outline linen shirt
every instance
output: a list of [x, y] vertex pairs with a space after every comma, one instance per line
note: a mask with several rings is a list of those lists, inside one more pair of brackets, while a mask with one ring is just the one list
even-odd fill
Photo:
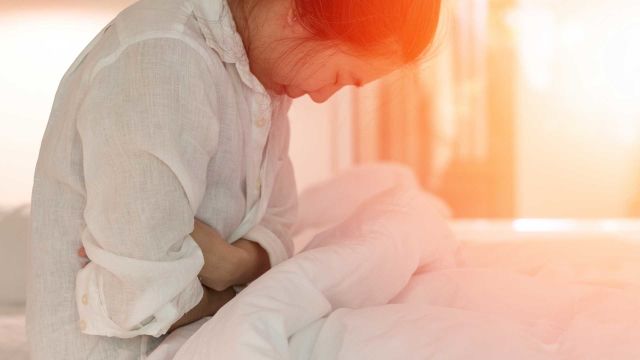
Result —
[[[191, 236], [195, 217], [214, 227], [230, 243], [242, 238], [256, 241], [267, 251], [272, 267], [293, 254], [290, 230], [296, 215], [296, 186], [288, 153], [289, 125], [286, 114], [292, 99], [268, 93], [250, 70], [248, 59], [226, 0], [141, 0], [119, 14], [92, 41], [66, 72], [59, 87], [42, 143], [34, 177], [27, 310], [27, 326], [32, 359], [141, 359], [160, 342], [170, 326], [202, 299], [203, 288], [197, 276], [204, 262], [202, 252]], [[91, 261], [84, 269], [76, 251], [83, 245]]]

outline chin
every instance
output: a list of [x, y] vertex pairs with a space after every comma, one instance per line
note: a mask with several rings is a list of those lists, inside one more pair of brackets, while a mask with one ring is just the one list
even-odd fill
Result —
[[306, 92], [300, 91], [297, 93], [291, 91], [293, 90], [289, 87], [281, 84], [276, 84], [275, 86], [269, 87], [269, 90], [278, 95], [285, 95], [293, 99], [298, 98], [306, 94]]
[[277, 95], [283, 95], [285, 94], [284, 89], [280, 86], [268, 86], [270, 87], [265, 87], [266, 91]]
[[286, 95], [285, 88], [283, 85], [279, 85], [274, 87], [273, 92], [277, 94], [278, 95]]
[[295, 99], [303, 96], [307, 93], [306, 92], [298, 90], [297, 93], [294, 88], [292, 92], [292, 89], [288, 87], [285, 87], [285, 91], [287, 95], [288, 96], [293, 99]]

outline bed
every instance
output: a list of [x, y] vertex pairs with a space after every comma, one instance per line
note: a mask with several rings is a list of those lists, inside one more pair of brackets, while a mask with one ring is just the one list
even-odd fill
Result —
[[[189, 359], [273, 359], [277, 358], [310, 359], [472, 359], [640, 359], [640, 229], [636, 221], [572, 221], [526, 220], [506, 221], [452, 220], [446, 205], [437, 198], [418, 190], [412, 175], [404, 168], [378, 166], [355, 169], [303, 193], [300, 199], [300, 221], [294, 229], [297, 255], [256, 280], [212, 319], [207, 318], [173, 332], [150, 356], [148, 360]], [[0, 359], [26, 359], [23, 310], [5, 308], [0, 317]]]
[[410, 174], [400, 168], [377, 167], [352, 170], [301, 195], [300, 221], [295, 230], [299, 253], [254, 282], [212, 318], [186, 327], [168, 337], [151, 355], [150, 360], [237, 359], [241, 358], [260, 359], [393, 359], [640, 359], [640, 350], [640, 228], [636, 222], [610, 221], [581, 222], [528, 220], [506, 221], [455, 221], [448, 217], [446, 205], [434, 197], [419, 190]]

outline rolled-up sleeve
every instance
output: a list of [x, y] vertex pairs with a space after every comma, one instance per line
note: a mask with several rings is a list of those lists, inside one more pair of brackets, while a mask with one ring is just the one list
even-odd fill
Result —
[[144, 40], [127, 46], [98, 64], [77, 115], [77, 126], [82, 145], [83, 165], [86, 188], [85, 226], [81, 234], [82, 243], [91, 262], [78, 273], [76, 279], [76, 298], [81, 331], [86, 334], [128, 338], [140, 335], [161, 336], [176, 320], [201, 301], [203, 290], [197, 276], [204, 263], [202, 252], [189, 234], [193, 231], [195, 214], [204, 196], [208, 164], [215, 152], [218, 141], [219, 125], [215, 110], [217, 102], [213, 89], [217, 65], [196, 46], [177, 39], [164, 38]]

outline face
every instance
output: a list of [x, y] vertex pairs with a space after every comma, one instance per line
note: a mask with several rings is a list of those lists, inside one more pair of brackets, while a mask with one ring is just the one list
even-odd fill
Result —
[[249, 58], [252, 72], [261, 82], [266, 89], [280, 95], [285, 94], [292, 98], [309, 95], [312, 100], [318, 103], [324, 102], [344, 86], [362, 86], [386, 75], [399, 68], [401, 64], [400, 60], [359, 56], [338, 46], [332, 46], [308, 40], [299, 40], [309, 36], [304, 27], [291, 17], [290, 2], [286, 1], [266, 2], [273, 8], [261, 10], [262, 24], [258, 33], [250, 39]]
[[323, 49], [322, 45], [316, 44], [317, 50], [310, 54], [305, 51], [295, 50], [283, 51], [283, 61], [271, 64], [271, 70], [265, 80], [270, 90], [278, 94], [286, 94], [293, 99], [308, 94], [312, 100], [318, 103], [324, 102], [344, 86], [355, 86], [359, 87], [371, 82], [393, 71], [397, 67], [382, 59], [363, 59], [340, 51]]

